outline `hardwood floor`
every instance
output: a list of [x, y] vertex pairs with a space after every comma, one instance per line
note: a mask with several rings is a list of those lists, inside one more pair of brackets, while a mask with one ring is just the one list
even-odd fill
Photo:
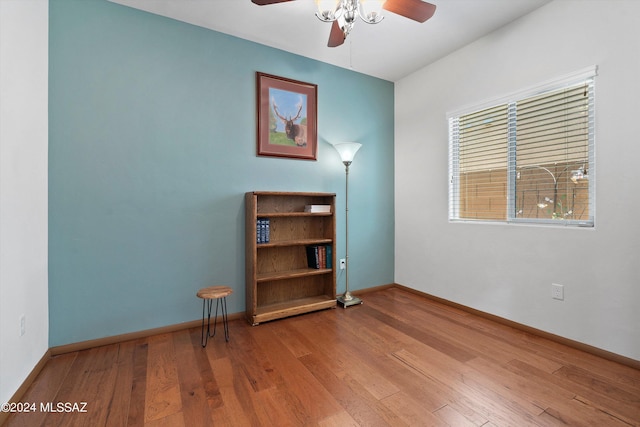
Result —
[[[251, 327], [244, 319], [230, 322], [230, 343], [226, 343], [221, 332], [202, 350], [198, 328], [60, 355], [49, 360], [22, 400], [37, 403], [36, 412], [10, 415], [5, 426], [303, 426], [559, 426], [640, 426], [640, 371], [498, 324], [397, 288], [391, 288], [366, 294], [364, 305], [317, 312]], [[86, 401], [86, 412], [64, 412], [67, 408], [77, 410]], [[57, 413], [57, 402], [70, 404]]]

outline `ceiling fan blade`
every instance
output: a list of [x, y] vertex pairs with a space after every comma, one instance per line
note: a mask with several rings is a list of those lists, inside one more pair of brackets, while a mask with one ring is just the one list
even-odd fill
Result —
[[334, 20], [332, 24], [328, 42], [328, 47], [335, 47], [339, 46], [343, 44], [345, 40], [345, 36], [343, 31], [340, 27], [338, 20]]
[[421, 0], [388, 0], [384, 3], [383, 8], [388, 11], [422, 23], [432, 17], [436, 10], [436, 6], [430, 3], [424, 2]]
[[261, 6], [279, 3], [290, 1], [293, 1], [291, 0], [250, 0], [255, 4]]

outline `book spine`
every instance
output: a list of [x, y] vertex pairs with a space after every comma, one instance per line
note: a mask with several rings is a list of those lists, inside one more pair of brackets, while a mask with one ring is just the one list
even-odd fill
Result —
[[269, 243], [270, 239], [270, 223], [269, 219], [265, 218], [259, 218], [256, 222], [256, 243], [259, 244], [265, 243]]
[[320, 268], [326, 268], [326, 246], [321, 246], [320, 245], [319, 250]]
[[330, 245], [326, 245], [325, 249], [326, 251], [326, 268], [328, 269], [332, 269], [333, 267], [333, 261], [332, 246]]
[[256, 243], [258, 244], [262, 243], [262, 234], [261, 236], [262, 228], [262, 219], [257, 219], [256, 224]]
[[327, 213], [331, 212], [331, 206], [329, 205], [305, 205], [304, 212], [313, 213]]
[[320, 268], [319, 261], [318, 250], [318, 246], [312, 245], [306, 247], [307, 257], [307, 264], [309, 268], [313, 268], [316, 269]]
[[313, 250], [313, 246], [305, 246], [307, 258], [307, 264], [308, 268], [315, 268], [314, 265], [314, 259]]

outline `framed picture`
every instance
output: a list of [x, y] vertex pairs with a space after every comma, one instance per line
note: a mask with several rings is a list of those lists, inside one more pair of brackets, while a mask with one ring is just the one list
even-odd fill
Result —
[[317, 85], [257, 72], [257, 155], [316, 160], [317, 154]]

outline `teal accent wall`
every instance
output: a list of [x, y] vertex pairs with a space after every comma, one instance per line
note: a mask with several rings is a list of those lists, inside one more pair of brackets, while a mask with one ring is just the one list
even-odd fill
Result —
[[[329, 141], [357, 141], [363, 144], [350, 170], [349, 205], [350, 289], [368, 288], [393, 282], [394, 254], [393, 83], [208, 30], [101, 0], [51, 0], [50, 5], [49, 118], [49, 254], [50, 346], [56, 346], [196, 320], [201, 317], [201, 301], [194, 296], [198, 288], [223, 283], [235, 289], [228, 301], [229, 313], [244, 312], [244, 192], [255, 190], [336, 192], [338, 207], [338, 258], [344, 257], [344, 168]], [[256, 157], [255, 79], [256, 70], [318, 85], [318, 161]], [[338, 293], [344, 291], [344, 274], [338, 274]]]

